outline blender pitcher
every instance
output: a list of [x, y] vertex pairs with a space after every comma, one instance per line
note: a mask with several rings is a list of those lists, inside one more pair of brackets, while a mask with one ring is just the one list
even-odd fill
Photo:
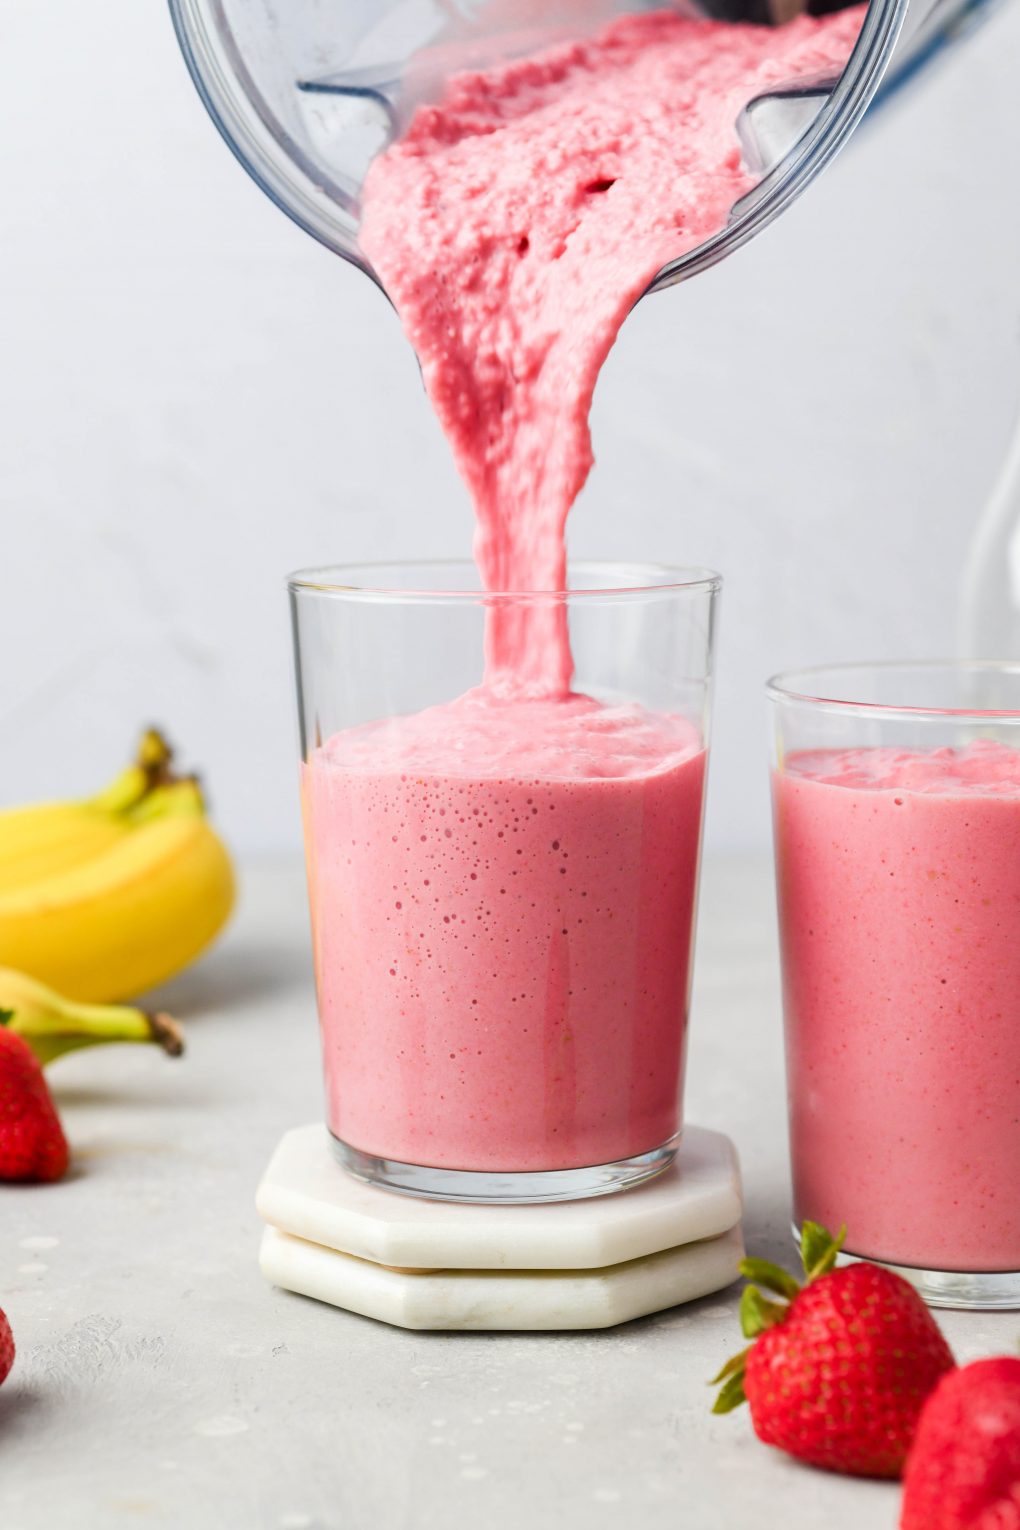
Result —
[[[370, 162], [404, 128], [417, 104], [440, 95], [444, 79], [461, 69], [477, 69], [591, 33], [615, 15], [672, 4], [690, 11], [690, 0], [407, 0], [169, 0], [177, 34], [199, 93], [229, 147], [265, 192], [306, 231], [374, 277], [358, 241], [361, 187]], [[793, 82], [748, 102], [737, 125], [747, 167], [761, 177], [754, 189], [736, 203], [724, 228], [666, 265], [650, 287], [655, 291], [714, 263], [771, 222], [844, 144], [883, 81], [887, 92], [942, 50], [991, 0], [871, 0], [854, 50], [839, 78]], [[803, 8], [803, 0], [704, 0], [699, 9], [717, 19], [767, 23], [784, 21]], [[848, 0], [809, 0], [808, 10], [840, 10]]]

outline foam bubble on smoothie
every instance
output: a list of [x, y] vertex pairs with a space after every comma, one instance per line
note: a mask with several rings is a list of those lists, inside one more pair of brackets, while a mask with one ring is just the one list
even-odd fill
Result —
[[[598, 373], [629, 310], [663, 266], [719, 231], [755, 179], [742, 164], [735, 122], [749, 99], [781, 82], [839, 74], [859, 31], [863, 6], [819, 18], [803, 16], [779, 28], [719, 22], [664, 10], [620, 17], [591, 38], [449, 81], [441, 100], [418, 109], [403, 136], [374, 161], [365, 182], [361, 241], [418, 354], [428, 393], [475, 505], [475, 550], [484, 586], [498, 591], [565, 589], [564, 522], [593, 462], [587, 418]], [[565, 608], [491, 607], [487, 627], [487, 682], [507, 694], [566, 694], [572, 674]]]
[[980, 739], [961, 748], [943, 747], [926, 751], [881, 747], [791, 752], [782, 767], [789, 774], [822, 783], [859, 790], [892, 791], [930, 795], [1020, 798], [1020, 750], [994, 740]]
[[412, 771], [445, 776], [462, 774], [478, 781], [495, 779], [565, 781], [628, 779], [673, 770], [701, 751], [700, 735], [694, 725], [679, 715], [658, 714], [632, 703], [606, 704], [578, 693], [562, 699], [502, 700], [481, 687], [451, 703], [408, 716], [383, 719], [337, 734], [318, 751], [322, 765], [354, 772], [368, 769], [384, 775]]

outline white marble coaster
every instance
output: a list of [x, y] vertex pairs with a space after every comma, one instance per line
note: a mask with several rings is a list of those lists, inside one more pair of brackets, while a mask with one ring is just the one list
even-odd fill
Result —
[[509, 1272], [492, 1270], [396, 1271], [266, 1227], [259, 1260], [263, 1274], [275, 1285], [402, 1328], [441, 1330], [558, 1330], [607, 1328], [723, 1289], [737, 1278], [744, 1243], [738, 1226], [720, 1236], [592, 1271], [534, 1270]]
[[465, 1205], [417, 1199], [367, 1185], [347, 1174], [334, 1159], [325, 1126], [317, 1124], [290, 1130], [279, 1143], [257, 1193], [257, 1207], [263, 1219], [273, 1227], [308, 1242], [387, 1266], [416, 1270], [592, 1270], [717, 1236], [736, 1226], [742, 1213], [740, 1176], [734, 1146], [724, 1134], [687, 1126], [675, 1163], [656, 1178], [634, 1189], [582, 1200], [530, 1206]]

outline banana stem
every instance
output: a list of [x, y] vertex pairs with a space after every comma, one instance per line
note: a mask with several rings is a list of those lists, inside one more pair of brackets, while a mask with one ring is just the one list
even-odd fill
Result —
[[164, 1012], [143, 1012], [151, 1028], [152, 1039], [171, 1057], [178, 1057], [183, 1054], [185, 1045], [183, 1032], [177, 1022], [169, 1015]]
[[158, 729], [150, 728], [143, 735], [139, 744], [135, 760], [127, 767], [105, 788], [88, 799], [88, 804], [98, 811], [116, 816], [124, 814], [144, 802], [151, 792], [159, 786], [172, 783], [176, 779], [172, 770], [173, 750]]

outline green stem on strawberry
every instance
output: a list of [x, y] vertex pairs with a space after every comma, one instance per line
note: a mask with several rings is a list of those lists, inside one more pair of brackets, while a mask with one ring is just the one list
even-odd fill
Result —
[[[750, 1283], [742, 1293], [740, 1307], [741, 1328], [745, 1338], [753, 1340], [770, 1328], [785, 1322], [790, 1304], [804, 1288], [834, 1268], [846, 1237], [846, 1226], [834, 1237], [817, 1223], [805, 1221], [801, 1236], [801, 1254], [805, 1275], [803, 1284], [782, 1267], [758, 1258], [746, 1258], [740, 1262], [739, 1271]], [[744, 1379], [750, 1347], [730, 1359], [710, 1384], [722, 1386], [711, 1411], [716, 1414], [729, 1413], [746, 1401]]]

